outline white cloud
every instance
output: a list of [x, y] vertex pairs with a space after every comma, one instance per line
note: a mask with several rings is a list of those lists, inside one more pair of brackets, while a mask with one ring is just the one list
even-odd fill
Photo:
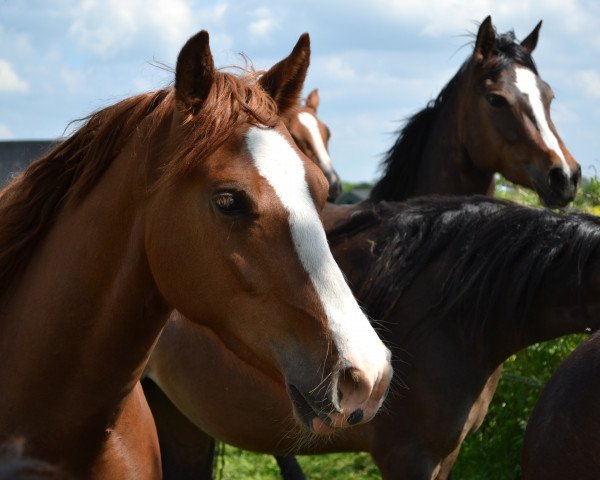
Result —
[[11, 64], [7, 61], [3, 59], [0, 59], [0, 92], [21, 93], [27, 92], [29, 89], [28, 83], [21, 79], [14, 70]]
[[586, 96], [592, 99], [600, 100], [600, 75], [597, 71], [593, 70], [584, 70], [579, 72], [577, 76], [579, 80], [581, 86]]
[[[381, 15], [406, 24], [416, 24], [421, 25], [421, 33], [427, 36], [436, 37], [449, 34], [457, 34], [465, 30], [465, 22], [473, 21], [471, 31], [476, 31], [476, 25], [491, 13], [494, 23], [514, 25], [515, 19], [531, 19], [531, 28], [542, 14], [539, 2], [535, 0], [506, 0], [499, 2], [488, 0], [475, 0], [468, 2], [463, 2], [443, 0], [431, 0], [425, 4], [420, 0], [373, 0], [373, 8]], [[543, 6], [544, 18], [547, 22], [551, 16], [563, 26], [565, 30], [576, 31], [589, 22], [589, 16], [588, 9], [584, 3], [573, 0], [546, 0]]]
[[[123, 50], [145, 38], [153, 38], [153, 44], [163, 43], [169, 53], [174, 48], [179, 48], [193, 29], [193, 12], [188, 0], [171, 0], [167, 2], [160, 0], [85, 0], [75, 6], [71, 12], [73, 19], [69, 29], [69, 34], [79, 45], [104, 58], [113, 57]], [[225, 14], [226, 7], [213, 8], [213, 14], [217, 16]]]
[[264, 37], [271, 33], [277, 25], [277, 23], [271, 11], [265, 7], [260, 7], [250, 14], [257, 19], [252, 21], [251, 21], [248, 27], [248, 31], [253, 39], [256, 39]]
[[342, 80], [352, 80], [356, 79], [357, 75], [355, 71], [341, 57], [337, 56], [331, 56], [324, 60], [323, 66], [323, 70], [330, 76], [337, 79]]
[[81, 90], [86, 84], [85, 73], [79, 70], [74, 70], [67, 67], [62, 67], [60, 70], [60, 77], [65, 85], [67, 86], [68, 91], [72, 93]]
[[0, 124], [0, 139], [5, 140], [6, 140], [14, 138], [14, 136], [12, 132], [6, 125]]

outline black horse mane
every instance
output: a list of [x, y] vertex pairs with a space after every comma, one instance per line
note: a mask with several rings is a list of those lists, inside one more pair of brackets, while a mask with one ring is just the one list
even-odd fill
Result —
[[[455, 90], [472, 57], [469, 57], [454, 76], [443, 88], [436, 98], [430, 101], [426, 107], [407, 119], [403, 127], [397, 132], [398, 136], [394, 144], [386, 153], [381, 163], [382, 176], [372, 189], [370, 196], [373, 201], [389, 200], [400, 201], [410, 197], [413, 193], [423, 152], [429, 140], [429, 136], [433, 125]], [[486, 63], [486, 67], [482, 72], [485, 77], [496, 77], [503, 70], [515, 63], [527, 67], [537, 74], [537, 68], [529, 51], [517, 42], [513, 30], [496, 36], [491, 61]]]
[[577, 285], [582, 283], [584, 271], [590, 256], [600, 248], [600, 218], [582, 213], [558, 213], [550, 210], [521, 206], [506, 201], [480, 196], [468, 197], [422, 197], [399, 203], [365, 203], [363, 209], [328, 234], [333, 247], [337, 242], [362, 230], [377, 241], [373, 252], [377, 259], [370, 263], [370, 270], [355, 292], [374, 319], [386, 319], [399, 299], [420, 273], [440, 260], [448, 269], [438, 273], [443, 276], [439, 301], [431, 307], [431, 319], [455, 318], [469, 334], [476, 335], [482, 332], [495, 312], [502, 311], [503, 316], [523, 322], [533, 299], [545, 279], [556, 278], [560, 285]]

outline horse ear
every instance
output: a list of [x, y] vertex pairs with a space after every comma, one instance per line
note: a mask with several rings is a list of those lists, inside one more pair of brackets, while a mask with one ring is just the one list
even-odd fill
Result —
[[178, 56], [175, 75], [175, 93], [178, 104], [186, 110], [191, 110], [193, 114], [198, 111], [204, 101], [207, 97], [213, 83], [215, 70], [213, 58], [209, 46], [209, 35], [207, 31], [202, 30], [188, 40], [181, 50]]
[[536, 47], [538, 41], [539, 33], [540, 29], [542, 25], [542, 19], [533, 30], [520, 44], [531, 54]]
[[304, 33], [300, 37], [290, 55], [276, 64], [264, 74], [260, 78], [259, 82], [261, 86], [275, 101], [281, 115], [298, 103], [310, 61], [310, 39], [308, 33]]
[[487, 16], [481, 24], [478, 31], [475, 45], [474, 54], [478, 55], [484, 58], [488, 57], [493, 50], [496, 37], [495, 29], [492, 23], [491, 16]]
[[320, 103], [320, 99], [318, 91], [318, 89], [313, 89], [309, 94], [306, 100], [306, 107], [313, 109], [316, 112]]

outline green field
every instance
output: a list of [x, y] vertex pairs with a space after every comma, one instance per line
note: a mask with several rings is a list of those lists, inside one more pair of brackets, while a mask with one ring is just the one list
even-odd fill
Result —
[[[564, 357], [584, 339], [585, 335], [574, 335], [531, 347], [510, 358], [505, 364], [504, 373], [484, 424], [476, 434], [466, 440], [452, 475], [453, 480], [511, 480], [519, 478], [519, 458], [523, 435], [528, 417], [541, 388]], [[298, 457], [308, 479], [327, 480], [377, 479], [381, 477], [368, 454], [330, 454], [328, 455]], [[267, 480], [280, 478], [277, 465], [271, 456], [254, 454], [225, 446], [218, 457], [218, 473], [215, 478], [230, 480]], [[579, 208], [599, 215], [600, 195], [600, 181], [594, 179], [586, 181], [574, 204]], [[501, 179], [497, 189], [497, 196], [532, 205], [538, 205], [536, 196], [531, 191], [516, 187]]]

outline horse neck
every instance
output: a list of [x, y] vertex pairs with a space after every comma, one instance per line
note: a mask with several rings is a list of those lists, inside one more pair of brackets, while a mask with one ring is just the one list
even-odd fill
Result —
[[428, 134], [426, 143], [423, 150], [412, 196], [433, 194], [448, 195], [471, 195], [478, 194], [492, 196], [494, 191], [494, 179], [493, 172], [483, 171], [476, 166], [464, 143], [463, 134], [464, 128], [469, 128], [467, 115], [467, 111], [461, 104], [459, 91], [462, 82], [459, 81], [454, 90], [441, 106]]
[[522, 320], [512, 316], [508, 319], [502, 315], [498, 316], [485, 334], [486, 338], [493, 339], [489, 357], [498, 365], [517, 352], [534, 344], [558, 338], [570, 334], [591, 332], [600, 328], [600, 255], [595, 254], [585, 267], [583, 283], [579, 285], [556, 278], [546, 279], [541, 285], [526, 314]]
[[167, 311], [155, 289], [144, 254], [144, 224], [143, 193], [145, 189], [144, 164], [134, 155], [144, 147], [130, 143], [114, 161], [89, 194], [81, 201], [68, 201], [58, 214], [52, 228], [42, 241], [3, 307], [0, 317], [0, 350], [2, 357], [0, 376], [3, 392], [0, 398], [0, 436], [20, 434], [30, 439], [33, 445], [54, 443], [63, 453], [83, 448], [78, 442], [94, 437], [88, 449], [94, 449], [100, 444], [119, 407], [137, 382], [152, 347], [167, 316]]

